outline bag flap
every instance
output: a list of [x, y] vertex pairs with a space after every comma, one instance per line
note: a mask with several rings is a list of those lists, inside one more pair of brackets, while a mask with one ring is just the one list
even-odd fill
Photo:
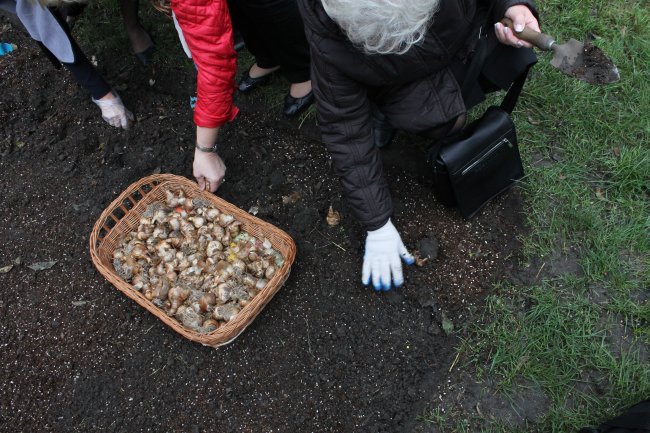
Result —
[[449, 173], [453, 175], [483, 156], [484, 150], [488, 149], [492, 143], [497, 142], [507, 136], [512, 136], [515, 132], [514, 125], [509, 115], [504, 111], [498, 107], [492, 105], [483, 116], [470, 124], [463, 132], [459, 140], [443, 145], [440, 151], [439, 156], [447, 167]]

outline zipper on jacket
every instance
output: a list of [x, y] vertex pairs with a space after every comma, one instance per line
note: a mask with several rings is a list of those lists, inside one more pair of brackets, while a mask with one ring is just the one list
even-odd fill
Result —
[[500, 147], [504, 144], [508, 144], [510, 148], [513, 147], [511, 142], [506, 138], [504, 138], [501, 140], [477, 160], [464, 169], [461, 173], [462, 177], [473, 168], [477, 165], [483, 161], [493, 153]]

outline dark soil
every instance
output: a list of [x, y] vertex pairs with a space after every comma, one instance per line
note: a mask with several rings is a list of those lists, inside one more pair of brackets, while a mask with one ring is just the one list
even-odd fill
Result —
[[576, 59], [572, 74], [581, 79], [593, 84], [606, 84], [614, 82], [620, 78], [618, 70], [613, 63], [600, 48], [594, 45], [591, 41], [586, 40], [582, 51]]
[[[517, 248], [522, 225], [520, 193], [515, 190], [497, 199], [469, 223], [461, 219], [456, 211], [439, 205], [432, 196], [424, 159], [414, 137], [402, 135], [383, 155], [395, 202], [395, 222], [408, 248], [428, 247], [427, 254], [438, 256], [421, 268], [407, 267], [404, 287], [381, 295], [359, 284], [364, 234], [350, 214], [311, 117], [298, 129], [299, 122], [284, 120], [278, 107], [264, 102], [258, 94], [239, 98], [242, 115], [222, 132], [220, 145], [229, 170], [219, 195], [245, 210], [259, 206], [258, 216], [287, 231], [296, 241], [299, 251], [289, 280], [254, 322], [233, 344], [216, 350], [187, 341], [111, 286], [93, 267], [88, 252], [88, 234], [104, 207], [133, 181], [158, 171], [190, 176], [194, 130], [188, 99], [193, 87], [192, 69], [182, 66], [180, 48], [168, 49], [156, 70], [154, 86], [149, 85], [150, 72], [137, 66], [134, 57], [95, 51], [101, 69], [139, 119], [127, 133], [106, 125], [87, 93], [76, 85], [65, 70], [56, 71], [31, 41], [13, 27], [2, 33], [2, 39], [18, 44], [18, 50], [0, 59], [0, 121], [4, 128], [0, 141], [0, 268], [20, 259], [8, 273], [0, 273], [0, 378], [0, 431], [77, 432], [99, 431], [250, 432], [410, 432], [451, 365], [457, 340], [440, 329], [443, 313], [459, 330], [472, 319], [492, 281], [500, 278]], [[342, 225], [332, 229], [323, 221], [330, 204], [342, 213]], [[58, 261], [52, 269], [36, 272], [25, 266], [39, 261]], [[284, 206], [282, 196], [299, 192], [299, 202]]]

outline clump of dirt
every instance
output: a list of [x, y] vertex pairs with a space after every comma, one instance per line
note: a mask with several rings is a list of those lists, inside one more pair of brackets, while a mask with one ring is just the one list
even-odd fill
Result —
[[611, 69], [614, 66], [612, 61], [606, 56], [602, 50], [594, 45], [591, 41], [586, 41], [584, 45], [583, 55], [584, 63], [585, 67], [599, 67]]
[[577, 77], [594, 84], [607, 84], [619, 79], [619, 72], [613, 63], [600, 48], [596, 46], [589, 40], [585, 41], [583, 50], [576, 60], [576, 65], [572, 72]]

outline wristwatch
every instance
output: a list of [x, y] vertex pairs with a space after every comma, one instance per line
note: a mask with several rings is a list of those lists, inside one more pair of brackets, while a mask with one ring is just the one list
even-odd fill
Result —
[[196, 142], [195, 148], [199, 150], [200, 151], [208, 153], [217, 153], [217, 145], [215, 144], [214, 146], [210, 147], [206, 147], [202, 146], [197, 143]]

